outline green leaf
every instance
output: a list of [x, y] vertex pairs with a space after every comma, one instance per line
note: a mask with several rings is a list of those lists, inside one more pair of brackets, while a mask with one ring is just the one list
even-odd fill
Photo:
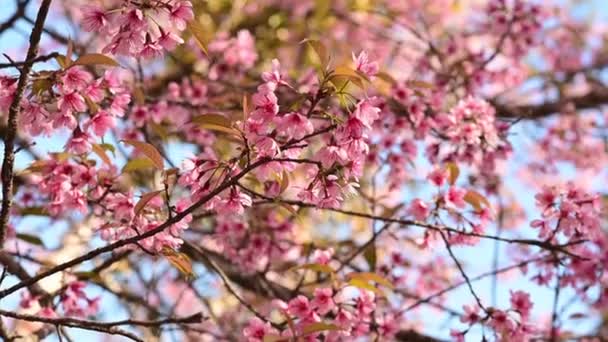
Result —
[[169, 137], [169, 133], [167, 130], [163, 125], [152, 122], [153, 123], [149, 123], [151, 129], [160, 137], [162, 141], [167, 141]]
[[380, 285], [382, 285], [390, 289], [394, 289], [394, 287], [392, 283], [388, 280], [380, 275], [376, 273], [370, 272], [354, 272], [347, 275], [346, 274], [347, 279], [360, 279], [366, 281], [371, 281], [375, 282]]
[[131, 172], [140, 170], [145, 169], [154, 168], [155, 166], [153, 162], [148, 158], [136, 158], [127, 162], [122, 171], [125, 172]]
[[247, 93], [243, 95], [242, 105], [243, 111], [243, 119], [245, 122], [249, 114], [252, 110], [250, 103], [251, 105], [251, 96]]
[[25, 207], [20, 210], [20, 214], [26, 216], [24, 215], [41, 216], [48, 216], [48, 213], [46, 209], [42, 207]]
[[282, 194], [289, 186], [289, 176], [287, 172], [283, 170], [280, 182], [280, 189], [279, 194]]
[[24, 241], [30, 244], [40, 246], [44, 246], [44, 244], [40, 237], [33, 235], [21, 233], [15, 234], [17, 239]]
[[292, 270], [305, 269], [323, 273], [335, 273], [334, 269], [327, 265], [315, 263], [310, 263], [308, 264], [300, 265], [293, 268], [292, 269]]
[[411, 87], [417, 88], [421, 88], [430, 89], [434, 88], [434, 85], [428, 82], [417, 80], [409, 80], [411, 81], [407, 81], [407, 85]]
[[337, 79], [346, 79], [360, 88], [363, 89], [365, 88], [363, 81], [365, 80], [361, 74], [349, 67], [343, 66], [338, 66], [333, 72], [330, 79], [335, 85], [334, 81]]
[[370, 270], [375, 271], [376, 267], [377, 258], [376, 247], [374, 242], [373, 242], [368, 246], [367, 246], [363, 253], [363, 255], [365, 259], [368, 264]]
[[84, 98], [87, 105], [92, 114], [96, 114], [99, 110], [99, 106], [94, 102], [87, 96], [85, 94]]
[[360, 289], [363, 289], [371, 291], [383, 297], [385, 297], [385, 296], [384, 292], [368, 282], [362, 279], [356, 278], [352, 278], [354, 279], [350, 279], [347, 283], [348, 285], [356, 287]]
[[140, 105], [144, 105], [145, 103], [145, 95], [142, 87], [140, 86], [136, 86], [133, 90], [133, 97], [135, 101], [136, 104]]
[[50, 90], [52, 88], [53, 84], [52, 80], [48, 78], [41, 78], [34, 80], [32, 86], [32, 91], [35, 95], [39, 95], [45, 92]]
[[199, 127], [207, 129], [214, 130], [236, 135], [239, 135], [238, 131], [232, 128], [232, 123], [230, 119], [225, 116], [221, 114], [213, 113], [208, 113], [210, 114], [205, 114], [194, 117], [191, 122], [198, 125]]
[[102, 54], [95, 53], [87, 54], [81, 56], [75, 61], [70, 66], [80, 65], [87, 66], [96, 65], [119, 66], [119, 63], [110, 57]]
[[216, 113], [209, 113], [205, 114], [199, 115], [192, 118], [192, 122], [200, 125], [207, 124], [212, 124], [229, 128], [232, 126], [230, 119], [224, 115]]
[[80, 280], [86, 280], [90, 281], [91, 280], [96, 281], [100, 281], [102, 280], [98, 272], [88, 271], [83, 271], [79, 272], [76, 272], [72, 274], [77, 277]]
[[298, 212], [289, 204], [282, 202], [278, 201], [276, 202], [279, 207], [284, 209], [292, 215], [297, 218], [298, 216]]
[[123, 142], [134, 147], [137, 151], [143, 154], [152, 161], [154, 166], [160, 170], [164, 170], [164, 160], [159, 151], [152, 145], [148, 143], [140, 141], [132, 140], [123, 140]]
[[112, 144], [107, 143], [103, 143], [98, 145], [104, 149], [104, 150], [112, 152], [112, 153], [115, 157], [115, 153], [116, 149]]
[[55, 57], [55, 59], [61, 68], [64, 69], [68, 68], [71, 64], [72, 63], [70, 59], [69, 59], [64, 55], [59, 55]]
[[375, 76], [380, 79], [393, 86], [397, 84], [397, 81], [389, 74], [385, 72], [380, 72], [375, 75]]
[[32, 162], [27, 168], [22, 171], [24, 172], [41, 172], [45, 170], [47, 164], [46, 161], [42, 160], [39, 160]]

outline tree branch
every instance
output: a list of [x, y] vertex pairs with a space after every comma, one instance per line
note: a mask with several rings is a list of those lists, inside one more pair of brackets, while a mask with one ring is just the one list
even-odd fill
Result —
[[534, 120], [546, 117], [564, 110], [566, 105], [572, 104], [577, 110], [591, 109], [608, 103], [608, 88], [602, 88], [596, 87], [583, 96], [563, 98], [556, 101], [546, 102], [534, 105], [524, 105], [511, 107], [500, 103], [496, 101], [490, 101], [495, 108], [498, 116], [504, 118]]
[[40, 7], [33, 30], [30, 37], [30, 44], [26, 58], [26, 62], [21, 70], [16, 90], [9, 110], [8, 121], [8, 128], [6, 136], [4, 140], [4, 158], [2, 166], [1, 175], [2, 183], [3, 187], [2, 192], [3, 196], [0, 217], [0, 249], [4, 249], [5, 236], [10, 214], [10, 210], [12, 205], [14, 154], [15, 139], [17, 135], [17, 121], [21, 107], [20, 103], [24, 93], [28, 80], [33, 61], [38, 52], [38, 48], [45, 20], [52, 0], [43, 0]]

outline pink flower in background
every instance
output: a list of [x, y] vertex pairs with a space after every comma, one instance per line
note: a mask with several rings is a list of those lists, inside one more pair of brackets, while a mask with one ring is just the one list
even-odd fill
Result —
[[528, 317], [531, 309], [533, 305], [530, 299], [530, 294], [523, 291], [510, 291], [511, 295], [510, 301], [512, 309], [518, 312], [524, 317]]
[[99, 111], [84, 127], [92, 130], [94, 134], [100, 137], [104, 136], [107, 131], [112, 128], [116, 127], [116, 121], [114, 117], [105, 111]]
[[72, 91], [64, 94], [60, 97], [57, 103], [61, 110], [69, 111], [82, 112], [87, 109], [84, 98], [76, 91]]
[[379, 69], [379, 65], [377, 61], [370, 61], [367, 52], [361, 51], [358, 55], [352, 54], [352, 57], [355, 64], [355, 69], [361, 72], [367, 76], [373, 76], [378, 73]]
[[101, 7], [94, 5], [88, 5], [82, 7], [82, 14], [83, 16], [82, 21], [83, 27], [86, 31], [93, 32], [98, 32], [105, 28], [109, 21], [109, 17], [107, 13]]
[[91, 149], [91, 137], [87, 133], [80, 130], [78, 127], [73, 133], [71, 138], [67, 142], [65, 146], [67, 150], [76, 154], [83, 154], [89, 152]]
[[445, 201], [448, 206], [452, 206], [458, 208], [463, 208], [466, 204], [465, 200], [464, 199], [466, 192], [466, 190], [456, 187], [450, 187], [447, 191], [444, 196]]
[[313, 124], [304, 116], [296, 112], [284, 114], [286, 115], [279, 119], [278, 118], [279, 122], [276, 128], [280, 131], [284, 132], [289, 138], [298, 140], [309, 134], [311, 134], [314, 130]]
[[79, 91], [86, 86], [93, 80], [93, 76], [88, 72], [79, 67], [72, 67], [67, 69], [62, 79], [64, 91], [72, 91], [77, 90]]
[[326, 265], [330, 262], [334, 253], [334, 251], [332, 248], [325, 250], [315, 250], [312, 255], [312, 260], [316, 263]]
[[423, 221], [427, 218], [430, 213], [430, 210], [428, 206], [425, 202], [420, 199], [414, 199], [411, 203], [409, 208], [409, 212], [416, 220]]
[[181, 31], [185, 29], [188, 21], [194, 20], [194, 14], [191, 2], [189, 1], [178, 1], [171, 6], [170, 15], [170, 19], [177, 29]]
[[319, 314], [324, 315], [333, 310], [335, 306], [333, 299], [333, 290], [330, 288], [317, 288], [314, 292], [314, 296], [311, 302], [312, 307], [316, 310]]
[[435, 168], [432, 172], [428, 174], [427, 179], [435, 185], [435, 186], [440, 187], [446, 183], [449, 175], [449, 171], [447, 169], [443, 168]]
[[288, 313], [297, 317], [302, 318], [306, 317], [310, 314], [312, 309], [308, 299], [304, 296], [300, 295], [288, 302], [288, 310], [287, 308]]
[[265, 336], [270, 333], [274, 332], [274, 330], [269, 323], [263, 321], [257, 317], [252, 317], [254, 318], [250, 319], [248, 325], [244, 328], [243, 332], [243, 336], [247, 339], [248, 342], [262, 342]]
[[475, 305], [470, 306], [468, 305], [464, 305], [463, 307], [464, 311], [464, 315], [460, 318], [461, 323], [466, 323], [471, 325], [476, 323], [480, 321], [481, 317], [479, 313], [479, 307]]

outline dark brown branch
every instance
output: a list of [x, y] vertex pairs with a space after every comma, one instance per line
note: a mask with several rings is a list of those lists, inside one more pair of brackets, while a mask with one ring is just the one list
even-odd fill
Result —
[[596, 108], [602, 105], [608, 104], [608, 88], [596, 88], [585, 95], [576, 97], [562, 98], [557, 101], [547, 102], [535, 105], [510, 106], [494, 101], [490, 101], [495, 108], [499, 117], [514, 119], [520, 119], [533, 120], [538, 119], [559, 113], [565, 109], [566, 105], [572, 105], [578, 110], [582, 110]]
[[[4, 252], [0, 252], [0, 263], [7, 269], [9, 273], [15, 276], [22, 281], [28, 281], [31, 277], [27, 271], [10, 255]], [[32, 284], [28, 289], [32, 295], [37, 296], [43, 298], [49, 294], [41, 288], [38, 284]]]
[[[64, 44], [68, 44], [70, 41], [70, 39], [51, 29], [47, 28], [43, 28], [43, 32], [47, 34], [53, 39], [60, 43]], [[27, 16], [23, 16], [24, 20], [34, 25], [34, 21], [30, 18]], [[76, 46], [76, 50], [80, 52], [83, 49], [79, 46]]]
[[49, 318], [31, 315], [21, 314], [8, 311], [0, 310], [0, 316], [10, 317], [14, 319], [52, 324], [52, 325], [98, 331], [111, 334], [118, 334], [132, 339], [138, 341], [144, 341], [133, 334], [117, 328], [119, 326], [127, 325], [145, 327], [158, 327], [171, 324], [197, 324], [202, 322], [206, 319], [200, 312], [186, 317], [180, 317], [168, 318], [152, 321], [145, 321], [129, 319], [120, 321], [110, 322], [101, 322], [71, 318]]
[[422, 335], [414, 330], [401, 330], [403, 331], [399, 331], [395, 336], [396, 341], [415, 342], [438, 342], [442, 340], [440, 340], [429, 336], [423, 335]]
[[120, 335], [128, 338], [134, 341], [142, 342], [144, 341], [134, 334], [118, 328], [113, 325], [107, 325], [107, 323], [100, 323], [92, 321], [81, 320], [70, 318], [51, 318], [39, 316], [20, 314], [8, 311], [0, 310], [0, 316], [9, 317], [14, 319], [32, 322], [37, 322], [51, 324], [55, 326], [63, 326], [73, 328], [96, 331], [113, 335]]
[[8, 128], [6, 136], [4, 140], [4, 158], [2, 166], [1, 175], [3, 189], [2, 190], [3, 197], [0, 215], [0, 249], [3, 249], [4, 243], [6, 236], [6, 230], [8, 223], [12, 204], [14, 156], [15, 141], [17, 134], [17, 121], [21, 107], [20, 103], [23, 96], [34, 60], [38, 52], [38, 47], [46, 18], [52, 0], [43, 0], [40, 7], [30, 38], [30, 44], [26, 58], [26, 62], [21, 69], [17, 87], [9, 110], [8, 121]]
[[[220, 254], [204, 249], [207, 258], [212, 259], [217, 267], [221, 268], [224, 273], [233, 283], [267, 298], [278, 298], [287, 301], [291, 298], [291, 290], [288, 288], [274, 282], [267, 281], [261, 274], [248, 274], [243, 272], [237, 267], [233, 266], [231, 262]], [[186, 241], [180, 250], [188, 255], [191, 259], [203, 262], [208, 267], [212, 266], [207, 264], [207, 260], [199, 256], [199, 252], [195, 249], [201, 249], [201, 247], [195, 247]]]
[[35, 64], [35, 63], [44, 62], [48, 61], [60, 55], [59, 53], [55, 52], [49, 54], [36, 57], [31, 60], [21, 61], [23, 62], [18, 62], [0, 63], [0, 69], [12, 67], [19, 67], [24, 65], [28, 63]]

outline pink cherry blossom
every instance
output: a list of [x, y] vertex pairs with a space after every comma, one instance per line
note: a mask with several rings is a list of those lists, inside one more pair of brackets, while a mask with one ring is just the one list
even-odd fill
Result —
[[466, 193], [466, 190], [456, 187], [450, 187], [447, 191], [444, 196], [444, 199], [447, 205], [452, 206], [459, 208], [463, 208], [466, 204], [464, 197]]
[[319, 314], [324, 315], [333, 310], [336, 304], [333, 301], [333, 290], [330, 288], [317, 288], [314, 292], [314, 297], [311, 303], [312, 306]]
[[361, 51], [356, 57], [353, 52], [352, 58], [356, 65], [355, 69], [361, 72], [367, 76], [373, 76], [378, 73], [379, 69], [378, 62], [374, 61], [370, 61], [367, 52]]
[[423, 201], [420, 199], [414, 199], [411, 203], [409, 209], [409, 213], [414, 216], [415, 220], [423, 221], [427, 218], [430, 213], [430, 209], [428, 205]]
[[94, 5], [89, 5], [82, 7], [83, 16], [82, 23], [85, 30], [91, 32], [97, 32], [106, 27], [108, 23], [109, 16], [101, 7]]

